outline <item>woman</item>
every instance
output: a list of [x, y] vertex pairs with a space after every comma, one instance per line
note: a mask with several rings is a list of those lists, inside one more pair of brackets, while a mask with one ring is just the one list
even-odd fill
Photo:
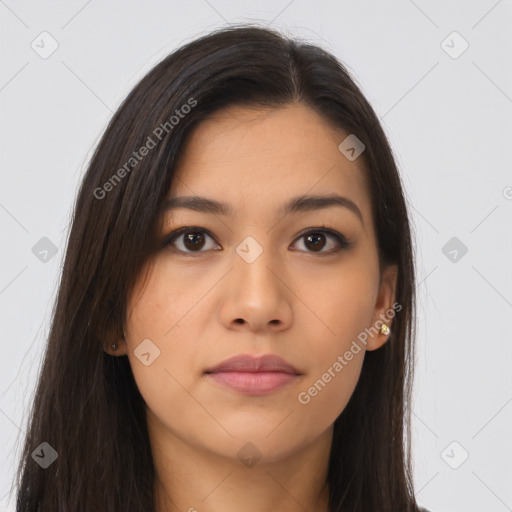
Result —
[[411, 475], [409, 417], [414, 351], [415, 274], [410, 229], [403, 191], [392, 153], [377, 117], [342, 64], [318, 47], [291, 40], [264, 28], [243, 26], [220, 30], [185, 45], [157, 65], [137, 84], [113, 117], [92, 158], [77, 199], [54, 316], [18, 474], [17, 511], [266, 511], [417, 511]]

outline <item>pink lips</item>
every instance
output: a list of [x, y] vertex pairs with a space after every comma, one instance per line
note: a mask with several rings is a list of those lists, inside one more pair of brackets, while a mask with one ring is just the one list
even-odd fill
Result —
[[271, 393], [288, 385], [300, 377], [301, 373], [297, 371], [294, 367], [281, 358], [271, 354], [258, 357], [253, 357], [249, 355], [242, 355], [231, 358], [210, 369], [205, 372], [208, 377], [221, 384], [242, 393], [250, 395], [261, 395]]

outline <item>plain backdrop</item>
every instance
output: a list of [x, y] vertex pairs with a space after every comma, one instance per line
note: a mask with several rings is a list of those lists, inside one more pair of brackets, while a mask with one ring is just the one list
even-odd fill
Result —
[[[435, 512], [503, 512], [512, 510], [512, 347], [510, 330], [512, 309], [512, 0], [453, 1], [399, 0], [390, 1], [235, 0], [148, 1], [0, 1], [0, 98], [1, 162], [0, 213], [1, 238], [0, 287], [1, 341], [0, 374], [0, 511], [14, 511], [9, 494], [19, 446], [46, 339], [75, 194], [91, 152], [116, 108], [141, 76], [173, 49], [215, 28], [238, 22], [261, 23], [325, 47], [347, 66], [376, 111], [392, 144], [411, 206], [418, 267], [418, 359], [413, 416], [414, 477], [419, 502]], [[40, 247], [56, 249], [41, 258]]]

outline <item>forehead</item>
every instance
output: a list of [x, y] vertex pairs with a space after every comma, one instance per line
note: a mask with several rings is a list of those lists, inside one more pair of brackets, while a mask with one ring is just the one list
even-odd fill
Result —
[[277, 210], [292, 197], [304, 195], [315, 195], [338, 194], [348, 198], [358, 205], [366, 222], [370, 221], [370, 204], [362, 158], [350, 162], [339, 150], [338, 145], [347, 137], [348, 133], [335, 128], [309, 107], [296, 103], [277, 109], [261, 109], [236, 106], [224, 109], [199, 124], [191, 134], [182, 152], [168, 197], [199, 195], [230, 203], [236, 211], [254, 214], [273, 209]]

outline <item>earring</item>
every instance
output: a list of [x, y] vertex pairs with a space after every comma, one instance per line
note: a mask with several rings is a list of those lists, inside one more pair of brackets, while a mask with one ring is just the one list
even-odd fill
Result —
[[[117, 345], [115, 342], [111, 344], [111, 348], [113, 352], [114, 351], [117, 349]], [[123, 331], [122, 337], [123, 341], [125, 339], [125, 335]]]
[[380, 332], [381, 334], [388, 335], [390, 334], [390, 330], [388, 326], [384, 323], [381, 327]]

